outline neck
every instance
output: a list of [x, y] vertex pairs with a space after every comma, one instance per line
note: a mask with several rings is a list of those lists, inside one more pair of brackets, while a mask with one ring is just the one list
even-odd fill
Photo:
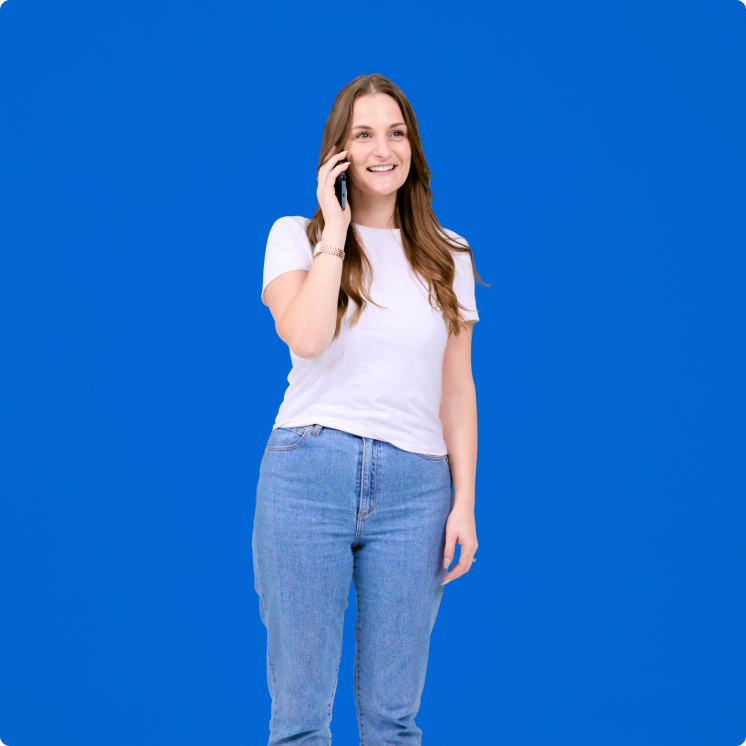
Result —
[[359, 191], [349, 180], [348, 182], [350, 205], [353, 213], [352, 218], [353, 222], [362, 226], [379, 229], [391, 229], [396, 228], [394, 221], [394, 214], [396, 205], [397, 191], [387, 195], [376, 195]]

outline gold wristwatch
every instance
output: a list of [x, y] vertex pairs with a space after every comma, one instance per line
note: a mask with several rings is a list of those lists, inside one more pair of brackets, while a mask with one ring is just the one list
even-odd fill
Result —
[[314, 259], [319, 253], [329, 253], [339, 257], [340, 259], [344, 260], [345, 254], [343, 250], [321, 242], [318, 242], [315, 247], [313, 254]]

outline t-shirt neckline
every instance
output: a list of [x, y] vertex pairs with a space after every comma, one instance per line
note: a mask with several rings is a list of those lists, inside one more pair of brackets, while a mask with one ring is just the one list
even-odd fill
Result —
[[379, 229], [365, 226], [355, 223], [352, 224], [358, 229], [361, 229], [378, 233], [386, 233], [391, 232], [400, 233], [400, 228], [395, 228]]

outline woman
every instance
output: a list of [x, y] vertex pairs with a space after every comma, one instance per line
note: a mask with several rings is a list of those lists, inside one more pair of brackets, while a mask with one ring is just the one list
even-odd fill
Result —
[[[262, 620], [268, 631], [267, 674], [272, 701], [269, 744], [328, 745], [349, 588], [354, 581], [358, 612], [355, 631], [354, 689], [361, 743], [366, 746], [420, 745], [421, 733], [415, 722], [425, 678], [430, 636], [445, 584], [469, 571], [477, 546], [474, 511], [477, 443], [476, 398], [470, 359], [472, 324], [476, 320], [473, 259], [466, 240], [440, 226], [431, 209], [430, 177], [412, 108], [400, 88], [377, 73], [356, 78], [339, 92], [325, 127], [318, 173], [317, 210], [313, 217], [283, 216], [272, 225], [265, 255], [262, 300], [272, 313], [278, 335], [290, 347], [292, 366], [288, 387], [261, 461], [252, 541], [255, 582]], [[335, 193], [335, 178], [345, 171], [350, 199], [343, 210]], [[458, 542], [461, 548], [459, 562], [448, 572]]]

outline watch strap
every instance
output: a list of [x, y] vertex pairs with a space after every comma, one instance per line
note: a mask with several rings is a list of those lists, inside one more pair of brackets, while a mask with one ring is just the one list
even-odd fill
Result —
[[318, 242], [313, 253], [314, 258], [321, 253], [329, 253], [339, 257], [340, 259], [344, 260], [345, 254], [343, 250], [338, 248], [322, 242]]

